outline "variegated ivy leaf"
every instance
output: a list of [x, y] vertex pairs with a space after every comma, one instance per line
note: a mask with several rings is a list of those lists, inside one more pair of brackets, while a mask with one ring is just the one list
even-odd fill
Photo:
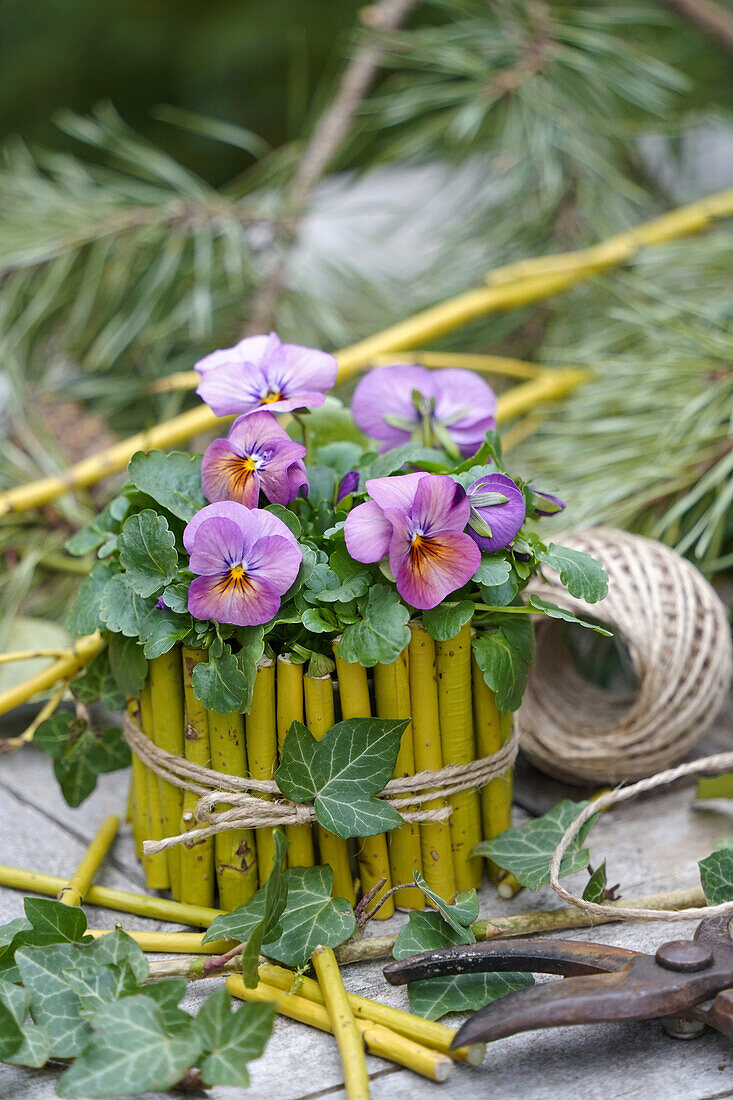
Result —
[[19, 918], [0, 928], [0, 976], [11, 982], [19, 982], [20, 978], [15, 962], [15, 954], [20, 948], [25, 947], [77, 942], [83, 939], [87, 927], [86, 916], [80, 908], [65, 906], [55, 900], [32, 898], [24, 898], [24, 907], [27, 919]]
[[[44, 1065], [50, 1056], [51, 1050], [50, 1036], [42, 1026], [25, 1024], [30, 1004], [30, 994], [22, 987], [0, 979], [0, 1060], [16, 1065], [38, 1068]], [[18, 1031], [20, 1035], [20, 1042], [16, 1045]]]
[[193, 1032], [197, 1037], [206, 1056], [200, 1063], [201, 1076], [205, 1086], [226, 1085], [241, 1089], [248, 1087], [249, 1079], [246, 1063], [260, 1056], [271, 1034], [275, 1013], [275, 1006], [270, 1004], [246, 1003], [232, 1011], [231, 995], [222, 987], [211, 995], [203, 1004], [193, 1023]]
[[355, 931], [356, 921], [352, 907], [346, 899], [331, 896], [333, 873], [331, 867], [322, 865], [311, 868], [291, 868], [286, 873], [288, 888], [287, 906], [280, 919], [281, 933], [276, 941], [264, 943], [263, 954], [289, 966], [299, 967], [307, 964], [314, 948], [319, 945], [335, 947], [349, 939]]
[[79, 965], [78, 944], [61, 943], [44, 947], [22, 948], [16, 952], [16, 961], [23, 985], [31, 996], [31, 1013], [35, 1022], [47, 1030], [51, 1043], [51, 1054], [61, 1058], [72, 1058], [81, 1054], [91, 1037], [91, 1027], [81, 1015], [79, 999], [70, 986], [66, 976]]
[[186, 1029], [171, 1036], [167, 1033], [160, 1008], [151, 998], [137, 994], [111, 1004], [100, 1010], [93, 1019], [93, 1032], [89, 1029], [88, 1040], [74, 1063], [63, 1075], [58, 1085], [58, 1095], [62, 1097], [80, 1097], [86, 1100], [115, 1096], [126, 1096], [152, 1091], [163, 1091], [178, 1083], [187, 1071], [198, 1062], [202, 1048], [200, 1038], [194, 1033], [191, 1020]]
[[733, 847], [721, 847], [713, 852], [698, 863], [701, 881], [707, 905], [716, 905], [733, 899]]
[[[472, 853], [492, 860], [500, 867], [513, 874], [520, 884], [536, 891], [549, 881], [549, 868], [553, 853], [569, 825], [589, 803], [564, 800], [557, 804], [546, 814], [505, 831], [492, 840], [482, 842], [475, 846]], [[561, 863], [560, 874], [567, 875], [585, 869], [589, 860], [589, 851], [582, 844], [596, 820], [595, 816], [584, 824], [579, 833], [572, 841]]]
[[583, 900], [599, 904], [603, 903], [606, 895], [607, 876], [606, 873], [606, 863], [605, 860], [592, 873], [586, 885], [582, 896]]
[[391, 720], [372, 718], [352, 718], [336, 724], [318, 742], [302, 723], [294, 721], [286, 735], [280, 764], [274, 776], [285, 797], [298, 802], [314, 801], [315, 816], [320, 824], [340, 838], [373, 835], [391, 830], [403, 823], [402, 815], [385, 801], [374, 797], [392, 776], [407, 720]]
[[427, 898], [439, 911], [446, 923], [458, 934], [464, 937], [460, 942], [473, 943], [475, 938], [470, 926], [478, 918], [479, 908], [477, 893], [475, 889], [460, 892], [456, 894], [452, 903], [448, 903], [434, 891], [430, 887], [421, 873], [415, 869], [413, 878], [416, 884]]

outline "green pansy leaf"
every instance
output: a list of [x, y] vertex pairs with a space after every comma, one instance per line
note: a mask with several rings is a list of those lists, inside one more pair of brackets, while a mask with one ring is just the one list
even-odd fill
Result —
[[134, 591], [126, 574], [117, 574], [108, 581], [105, 587], [100, 606], [100, 616], [107, 629], [115, 633], [121, 633], [128, 637], [144, 640], [157, 602], [155, 597], [143, 598]]
[[430, 610], [423, 612], [422, 618], [423, 624], [431, 637], [437, 641], [447, 641], [455, 637], [463, 626], [470, 621], [473, 615], [474, 607], [472, 601], [462, 601], [455, 604], [443, 603]]
[[559, 573], [560, 581], [574, 597], [593, 603], [603, 599], [608, 593], [608, 578], [601, 564], [589, 555], [574, 549], [549, 543], [545, 553], [540, 553], [539, 558]]
[[246, 1063], [260, 1057], [271, 1034], [275, 1013], [275, 1005], [248, 1003], [232, 1011], [230, 994], [223, 988], [213, 993], [203, 1004], [193, 1023], [193, 1029], [206, 1056], [199, 1066], [204, 1086], [227, 1085], [238, 1088], [247, 1088], [249, 1081]]
[[105, 620], [101, 613], [101, 605], [105, 588], [115, 572], [114, 568], [110, 563], [98, 561], [94, 565], [89, 575], [85, 578], [80, 587], [67, 619], [66, 625], [69, 632], [75, 635], [84, 635], [92, 633], [98, 629], [104, 629]]
[[531, 662], [534, 658], [534, 636], [532, 623], [527, 620], [505, 617], [500, 626], [493, 632], [479, 635], [473, 642], [473, 649], [476, 661], [488, 686], [495, 692], [498, 709], [503, 712], [515, 711], [520, 706]]
[[264, 654], [264, 626], [253, 626], [239, 629], [237, 634], [240, 644], [240, 648], [235, 654], [236, 661], [240, 672], [244, 678], [244, 690], [242, 700], [241, 711], [249, 712], [257, 672], [257, 668]]
[[363, 492], [367, 480], [385, 477], [400, 470], [407, 463], [424, 465], [429, 464], [445, 469], [446, 457], [445, 452], [435, 449], [429, 448], [417, 442], [409, 442], [399, 447], [393, 448], [379, 455], [361, 469], [360, 488]]
[[340, 838], [375, 835], [403, 824], [402, 815], [385, 801], [374, 797], [384, 786], [393, 773], [407, 721], [369, 718], [352, 718], [336, 724], [318, 742], [301, 723], [293, 722], [285, 738], [281, 759], [275, 777], [285, 796], [293, 801], [314, 801], [314, 810], [319, 823]]
[[356, 922], [353, 910], [347, 899], [331, 897], [333, 874], [331, 867], [321, 865], [313, 868], [293, 868], [286, 871], [288, 892], [287, 906], [280, 919], [281, 933], [278, 939], [263, 945], [263, 954], [288, 966], [299, 967], [307, 964], [315, 947], [319, 945], [335, 947], [349, 939], [355, 931]]
[[510, 562], [504, 558], [495, 557], [484, 554], [480, 565], [473, 578], [476, 583], [490, 588], [504, 585], [508, 580], [512, 571]]
[[613, 637], [612, 633], [598, 624], [582, 620], [566, 609], [549, 602], [533, 594], [529, 594], [527, 601], [530, 607], [548, 617], [573, 623], [592, 630], [607, 637]]
[[177, 614], [184, 615], [188, 613], [188, 593], [190, 584], [190, 580], [185, 582], [181, 581], [169, 585], [164, 591], [162, 597], [167, 609]]
[[378, 663], [389, 664], [396, 660], [409, 643], [410, 633], [408, 625], [409, 613], [394, 589], [379, 583], [370, 588], [367, 596], [361, 598], [359, 609], [362, 620], [346, 627], [339, 644], [339, 656], [348, 663], [359, 663], [366, 667], [372, 667]]
[[139, 697], [147, 676], [147, 661], [142, 649], [135, 639], [128, 638], [120, 634], [113, 634], [109, 641], [109, 657], [110, 667], [116, 683], [122, 693], [134, 697]]
[[720, 904], [733, 899], [733, 848], [725, 847], [714, 850], [710, 855], [698, 862], [701, 882], [705, 896], [706, 902], [710, 906]]
[[502, 584], [491, 587], [481, 585], [481, 592], [484, 602], [491, 607], [504, 607], [510, 605], [514, 600], [519, 590], [519, 579], [516, 572], [512, 571], [507, 581]]
[[[514, 875], [522, 886], [535, 890], [548, 883], [550, 862], [553, 854], [568, 826], [589, 803], [564, 800], [554, 806], [547, 814], [505, 831], [492, 840], [482, 842], [475, 846], [472, 853], [492, 860], [500, 867]], [[585, 869], [589, 860], [589, 850], [581, 846], [596, 821], [595, 817], [585, 823], [569, 847], [561, 863], [560, 874], [564, 876]]]
[[128, 466], [128, 474], [135, 486], [180, 519], [188, 521], [207, 503], [201, 487], [201, 457], [183, 452], [166, 453], [156, 450], [148, 452], [138, 452], [132, 457]]
[[302, 533], [302, 526], [297, 516], [290, 509], [278, 504], [270, 504], [264, 509], [276, 517], [286, 526], [296, 539], [300, 540]]
[[156, 609], [151, 614], [148, 621], [143, 653], [144, 658], [152, 660], [168, 652], [189, 633], [190, 625], [190, 618], [186, 618], [167, 609]]
[[598, 904], [604, 903], [605, 898], [605, 894], [607, 882], [605, 859], [592, 873], [582, 895], [583, 900]]
[[178, 556], [175, 546], [175, 537], [164, 517], [155, 513], [152, 509], [147, 509], [126, 519], [118, 540], [120, 561], [132, 589], [143, 598], [154, 596], [175, 578], [178, 568]]
[[299, 618], [304, 628], [311, 633], [332, 633], [338, 631], [338, 621], [330, 610], [321, 608], [307, 608]]
[[456, 893], [453, 903], [448, 903], [430, 888], [424, 877], [419, 871], [415, 870], [413, 878], [416, 884], [423, 893], [438, 910], [444, 920], [455, 932], [464, 936], [463, 942], [472, 943], [476, 941], [470, 926], [478, 918], [479, 904], [476, 889]]
[[248, 700], [248, 681], [228, 646], [221, 656], [215, 657], [210, 651], [208, 662], [199, 662], [192, 672], [192, 684], [195, 697], [209, 710], [222, 714], [244, 711]]
[[107, 1006], [98, 1012], [93, 1021], [94, 1032], [84, 1050], [62, 1077], [57, 1088], [60, 1097], [79, 1097], [89, 1100], [99, 1098], [133, 1095], [150, 1091], [163, 1091], [175, 1085], [198, 1060], [201, 1052], [201, 1044], [191, 1027], [170, 1037], [166, 1032], [160, 1008], [152, 999], [142, 995], [128, 997]]

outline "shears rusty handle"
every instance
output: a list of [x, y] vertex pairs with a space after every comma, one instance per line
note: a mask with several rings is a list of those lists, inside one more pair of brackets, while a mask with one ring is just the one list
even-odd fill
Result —
[[733, 942], [729, 931], [730, 916], [705, 919], [698, 926], [693, 939], [664, 942], [653, 955], [605, 945], [568, 940], [489, 941], [431, 951], [386, 966], [384, 976], [393, 985], [442, 976], [493, 971], [519, 971], [564, 975], [564, 981], [544, 983], [517, 991], [487, 1005], [462, 1026], [455, 1037], [454, 1047], [503, 1038], [523, 1031], [572, 1024], [661, 1018], [668, 1032], [678, 1037], [695, 1037], [707, 1024], [733, 1039]]

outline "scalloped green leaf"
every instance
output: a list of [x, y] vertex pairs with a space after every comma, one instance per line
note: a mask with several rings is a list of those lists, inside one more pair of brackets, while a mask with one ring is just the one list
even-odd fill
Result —
[[128, 518], [122, 528], [118, 541], [120, 563], [125, 570], [130, 586], [142, 599], [156, 595], [175, 578], [178, 568], [178, 554], [175, 548], [175, 537], [164, 516], [159, 515], [150, 508]]

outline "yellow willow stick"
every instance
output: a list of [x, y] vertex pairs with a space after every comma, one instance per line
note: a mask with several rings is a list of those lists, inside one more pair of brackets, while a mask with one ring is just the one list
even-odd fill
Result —
[[516, 878], [512, 873], [506, 873], [500, 880], [498, 884], [497, 889], [499, 896], [507, 900], [511, 899], [523, 888]]
[[[204, 767], [211, 767], [208, 713], [203, 705], [194, 695], [192, 681], [193, 672], [197, 665], [208, 660], [207, 652], [199, 648], [183, 646], [181, 652], [183, 676], [184, 704], [184, 753], [186, 760]], [[213, 838], [209, 837], [189, 845], [184, 843], [180, 849], [181, 879], [181, 902], [213, 907], [215, 889], [214, 844]], [[193, 792], [184, 790], [182, 806], [182, 829], [193, 828], [195, 823], [194, 812], [199, 797]]]
[[[472, 709], [471, 674], [471, 625], [466, 623], [456, 637], [448, 641], [436, 643], [436, 658], [438, 677], [438, 698], [442, 749], [444, 765], [468, 763], [476, 758]], [[480, 887], [483, 875], [483, 860], [468, 855], [481, 838], [481, 813], [477, 791], [468, 790], [452, 795], [449, 800], [453, 809], [450, 824], [456, 883], [458, 891]]]
[[[152, 739], [157, 746], [176, 756], [184, 757], [184, 705], [183, 678], [180, 646], [176, 645], [167, 653], [149, 662], [149, 680], [153, 722]], [[180, 831], [182, 814], [183, 790], [160, 778], [160, 785], [163, 816], [164, 836], [174, 836]], [[171, 892], [175, 900], [181, 900], [181, 849], [177, 846], [166, 850]]]
[[[350, 862], [348, 843], [317, 824], [316, 829], [321, 863], [331, 866], [333, 873], [333, 896], [346, 898], [353, 907], [356, 897]], [[316, 740], [320, 740], [335, 723], [333, 683], [330, 675], [319, 677], [312, 677], [305, 675], [304, 680], [304, 690], [306, 725]]]
[[495, 374], [526, 379], [534, 379], [541, 375], [546, 368], [541, 365], [518, 359], [475, 353], [460, 353], [448, 351], [439, 351], [435, 352], [407, 349], [398, 353], [387, 353], [375, 356], [373, 360], [373, 366], [385, 366], [397, 363], [417, 364], [433, 369], [453, 368], [473, 370], [480, 373]]
[[70, 679], [82, 668], [89, 664], [102, 648], [104, 643], [101, 634], [96, 632], [78, 640], [64, 655], [47, 668], [20, 684], [0, 693], [0, 715], [5, 713], [24, 703], [38, 693], [51, 689], [58, 681]]
[[[202, 933], [186, 932], [150, 932], [124, 929], [126, 935], [134, 940], [144, 952], [202, 955], [220, 955], [237, 945], [235, 940], [219, 940], [202, 943]], [[85, 934], [97, 939], [112, 933], [116, 929], [87, 929]]]
[[348, 1100], [369, 1100], [369, 1081], [366, 1067], [363, 1042], [347, 997], [335, 955], [330, 947], [319, 946], [312, 952], [311, 961], [317, 976], [319, 985], [341, 1056]]
[[0, 653], [0, 665], [28, 660], [47, 659], [58, 659], [66, 656], [68, 651], [64, 649], [39, 649], [35, 650], [17, 651], [4, 653]]
[[[473, 702], [473, 715], [478, 757], [497, 753], [504, 742], [501, 716], [496, 705], [496, 696], [486, 683], [474, 656], [472, 660]], [[489, 781], [480, 791], [484, 839], [492, 839], [511, 826], [512, 783], [508, 772], [501, 776]], [[506, 873], [492, 861], [487, 860], [487, 871], [492, 882], [497, 883]]]
[[113, 844], [119, 828], [120, 820], [116, 815], [110, 815], [103, 822], [71, 879], [58, 893], [57, 900], [68, 906], [77, 907], [81, 905], [87, 894], [93, 879]]
[[[252, 778], [272, 780], [278, 761], [275, 680], [275, 664], [273, 660], [263, 659], [257, 668], [251, 706], [245, 722], [246, 736], [246, 750], [249, 773]], [[262, 885], [271, 873], [275, 853], [272, 827], [257, 829], [256, 840], [259, 881]]]
[[[366, 669], [357, 663], [347, 663], [338, 655], [338, 639], [333, 644], [339, 690], [342, 718], [371, 717], [371, 706]], [[366, 894], [373, 889], [380, 880], [385, 880], [385, 885], [373, 899], [376, 903], [392, 886], [387, 838], [384, 833], [357, 839], [357, 848], [362, 894]], [[394, 898], [389, 896], [375, 915], [375, 919], [386, 919], [394, 914]]]
[[[451, 1069], [451, 1061], [446, 1055], [418, 1044], [407, 1038], [382, 1026], [358, 1018], [355, 1022], [363, 1043], [369, 1053], [405, 1067], [434, 1081], [444, 1081]], [[233, 996], [250, 1002], [275, 1004], [277, 1013], [331, 1034], [333, 1030], [328, 1011], [325, 1007], [297, 994], [290, 994], [261, 981], [256, 988], [247, 988], [239, 975], [233, 975], [226, 981], [226, 987]]]
[[0, 744], [0, 756], [4, 755], [21, 748], [25, 745], [31, 743], [39, 726], [56, 712], [69, 686], [70, 680], [64, 680], [58, 687], [22, 733], [11, 738], [1, 739]]
[[[254, 829], [226, 830], [215, 835], [215, 865], [220, 904], [224, 910], [230, 911], [249, 901], [257, 891], [258, 881], [257, 859]], [[219, 772], [242, 777], [247, 775], [247, 763], [243, 715], [236, 713], [222, 715], [209, 711], [209, 727], [212, 767]], [[222, 811], [231, 808], [228, 803], [221, 803], [218, 808]]]
[[[452, 1051], [451, 1046], [457, 1031], [444, 1025], [364, 997], [346, 992], [349, 1004], [355, 1017], [370, 1020], [419, 1043], [447, 1055], [457, 1061], [464, 1061], [474, 1065], [481, 1064], [486, 1048], [485, 1044], [477, 1044]], [[318, 1004], [324, 1004], [323, 994], [320, 987], [316, 981], [303, 975], [297, 975], [296, 989], [292, 989], [296, 976], [293, 971], [272, 964], [264, 964], [259, 967], [260, 979], [266, 984], [287, 992], [291, 991]]]
[[[420, 623], [410, 623], [411, 639], [409, 650], [409, 672], [415, 771], [440, 770], [443, 766], [439, 714], [435, 642]], [[446, 901], [451, 901], [456, 891], [455, 875], [449, 821], [421, 822], [420, 831], [423, 871], [427, 884]], [[440, 809], [447, 805], [445, 798], [437, 798], [423, 805], [425, 809]]]
[[[85, 900], [87, 904], [157, 920], [172, 921], [200, 928], [207, 928], [216, 917], [222, 914], [222, 910], [184, 904], [167, 899], [117, 890], [92, 884], [86, 892]], [[11, 888], [53, 897], [67, 884], [64, 878], [8, 866], [0, 866], [0, 886]]]
[[[302, 665], [294, 663], [288, 655], [280, 655], [277, 659], [277, 670], [276, 677], [278, 749], [281, 756], [286, 735], [293, 721], [304, 723], [303, 672]], [[287, 855], [287, 867], [312, 867], [315, 863], [313, 840], [313, 830], [309, 824], [286, 826], [285, 831], [289, 844]]]
[[[131, 755], [132, 761], [132, 775], [131, 784], [133, 816], [132, 824], [137, 856], [141, 863], [145, 864], [148, 857], [143, 854], [142, 843], [147, 836], [148, 806], [147, 781], [145, 766], [134, 751]], [[142, 723], [139, 699], [128, 698], [126, 702], [126, 710], [131, 719], [142, 728]]]
[[[144, 767], [147, 795], [147, 819], [146, 838], [157, 840], [163, 839], [166, 834], [160, 781], [157, 776], [151, 769]], [[144, 856], [143, 864], [148, 888], [159, 890], [168, 889], [170, 885], [168, 862], [165, 851]], [[154, 723], [151, 694], [150, 674], [142, 692], [140, 700], [140, 711], [141, 729], [150, 739], [154, 741]]]
[[[374, 685], [377, 716], [384, 718], [408, 720], [411, 716], [408, 651], [404, 650], [394, 663], [374, 665]], [[420, 830], [418, 824], [409, 822], [389, 832], [389, 854], [392, 880], [395, 885], [412, 883], [415, 870], [422, 871], [422, 860]], [[408, 721], [403, 735], [393, 777], [397, 778], [415, 774], [415, 767], [412, 728]], [[421, 891], [411, 888], [398, 891], [393, 897], [397, 907], [412, 910], [425, 908], [424, 896]]]
[[[629, 260], [639, 248], [664, 242], [705, 229], [715, 219], [733, 215], [733, 190], [728, 190], [678, 209], [585, 250], [558, 256], [545, 256], [496, 269], [486, 277], [492, 285], [472, 289], [338, 352], [339, 380], [346, 379], [374, 360], [375, 356], [423, 345], [482, 315], [527, 304], [572, 286], [591, 275]], [[63, 473], [8, 490], [0, 495], [0, 516], [41, 506], [70, 490], [91, 485], [108, 475], [123, 470], [135, 451], [176, 446], [198, 434], [229, 422], [231, 418], [220, 420], [203, 405], [182, 414], [165, 423], [131, 437], [71, 467]]]

